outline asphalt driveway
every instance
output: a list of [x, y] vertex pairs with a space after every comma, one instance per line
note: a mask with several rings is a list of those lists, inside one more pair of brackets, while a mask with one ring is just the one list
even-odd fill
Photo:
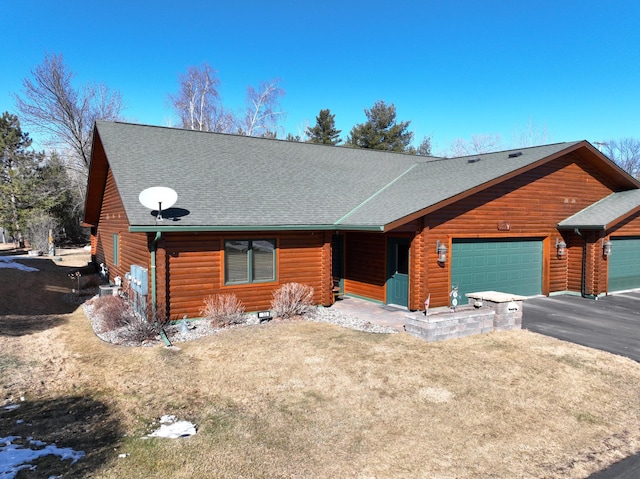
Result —
[[586, 346], [625, 356], [640, 362], [640, 292], [630, 292], [601, 297], [597, 300], [568, 295], [528, 299], [524, 302], [522, 328], [528, 330]]
[[[597, 300], [567, 295], [529, 299], [524, 302], [522, 328], [549, 336], [628, 357], [640, 363], [640, 292], [630, 292], [601, 297]], [[633, 455], [598, 473], [591, 475], [588, 479], [628, 479], [640, 477], [640, 455]]]

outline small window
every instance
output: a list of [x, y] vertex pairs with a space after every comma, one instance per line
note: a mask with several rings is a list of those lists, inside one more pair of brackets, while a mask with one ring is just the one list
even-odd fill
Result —
[[396, 267], [396, 271], [401, 274], [408, 274], [409, 270], [409, 244], [397, 244], [397, 255], [396, 259], [397, 263]]
[[234, 284], [268, 282], [275, 280], [275, 240], [226, 240], [225, 245], [225, 284]]
[[114, 266], [118, 266], [119, 264], [119, 235], [117, 234], [113, 234], [113, 262]]

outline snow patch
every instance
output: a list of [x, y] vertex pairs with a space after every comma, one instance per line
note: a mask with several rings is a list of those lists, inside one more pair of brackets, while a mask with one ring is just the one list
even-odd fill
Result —
[[175, 415], [165, 415], [160, 418], [161, 427], [151, 433], [148, 437], [160, 437], [171, 438], [171, 439], [191, 436], [196, 434], [196, 429], [195, 425], [188, 421], [178, 421]]
[[30, 447], [25, 447], [18, 444], [14, 444], [14, 441], [21, 438], [20, 436], [9, 436], [4, 438], [0, 437], [0, 479], [14, 479], [19, 471], [25, 469], [35, 470], [35, 466], [30, 463], [37, 459], [49, 455], [55, 455], [60, 457], [60, 460], [66, 460], [70, 459], [73, 464], [86, 455], [84, 451], [75, 451], [70, 448], [60, 448], [53, 444], [47, 445], [47, 443], [27, 438]]
[[11, 257], [4, 257], [0, 256], [0, 268], [11, 269], [16, 269], [28, 272], [40, 271], [36, 268], [24, 265], [15, 261], [15, 258]]

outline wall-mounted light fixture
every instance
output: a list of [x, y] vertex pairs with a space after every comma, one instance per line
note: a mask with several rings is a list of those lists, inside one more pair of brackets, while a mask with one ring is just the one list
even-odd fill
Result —
[[606, 257], [610, 255], [611, 254], [612, 246], [612, 242], [608, 240], [606, 242], [604, 238], [602, 238], [602, 243], [603, 255]]
[[557, 255], [558, 257], [562, 257], [566, 255], [567, 244], [562, 239], [556, 238], [556, 243]]
[[438, 256], [438, 262], [441, 263], [445, 263], [447, 258], [447, 251], [448, 251], [446, 246], [438, 240], [437, 243], [436, 251]]

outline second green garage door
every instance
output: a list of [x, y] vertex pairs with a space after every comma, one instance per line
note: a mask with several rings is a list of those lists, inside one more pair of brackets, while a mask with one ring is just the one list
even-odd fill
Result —
[[609, 291], [618, 291], [630, 289], [640, 288], [640, 238], [636, 237], [628, 238], [611, 238], [612, 245], [611, 254], [608, 258], [608, 287]]
[[542, 241], [531, 239], [459, 239], [453, 240], [451, 255], [451, 287], [457, 286], [460, 298], [460, 304], [467, 304], [466, 293], [486, 291], [497, 291], [519, 295], [528, 296], [542, 294]]

